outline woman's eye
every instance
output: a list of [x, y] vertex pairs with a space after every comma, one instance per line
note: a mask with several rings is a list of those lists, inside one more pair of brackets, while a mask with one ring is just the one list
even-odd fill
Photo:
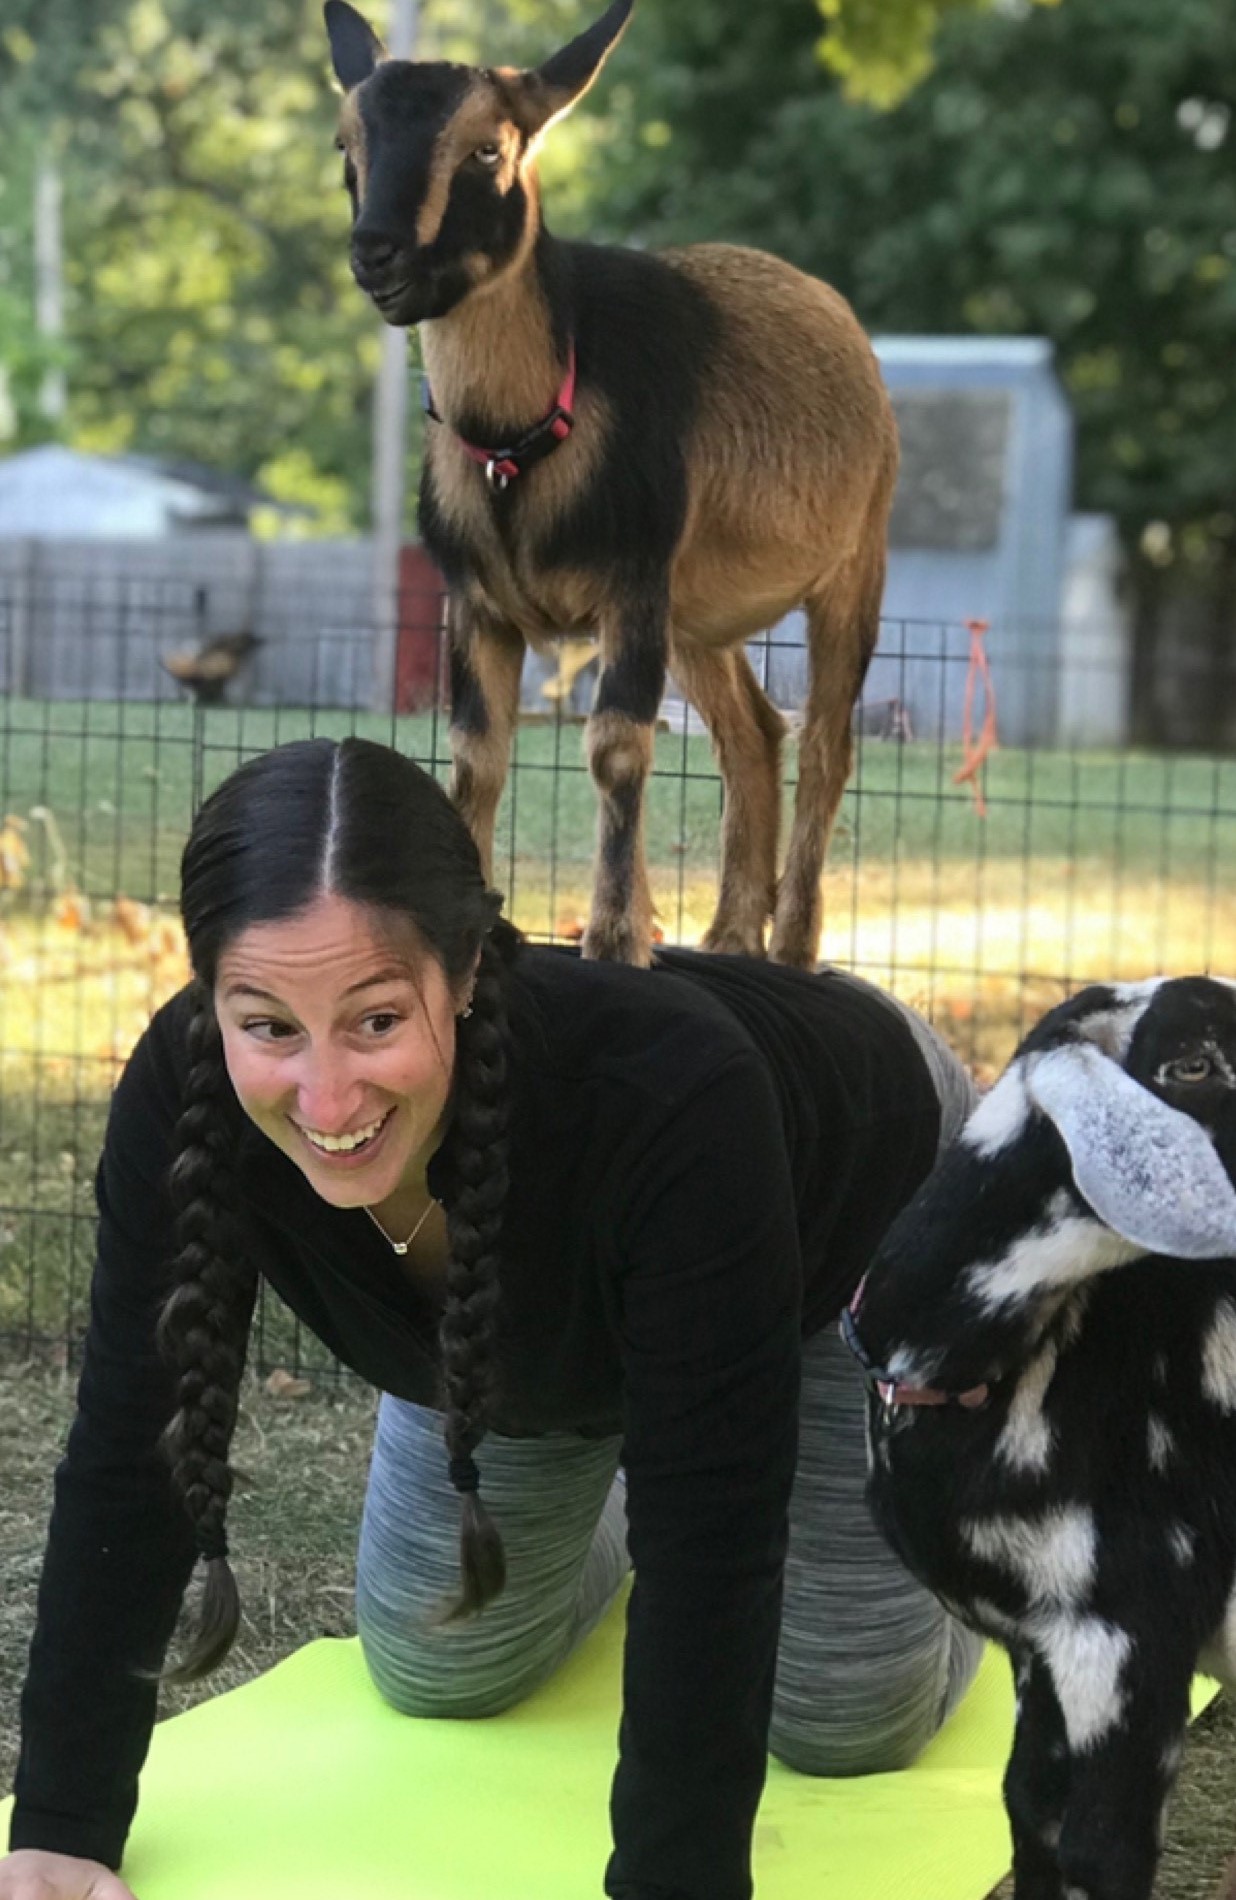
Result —
[[1164, 1073], [1167, 1080], [1182, 1083], [1197, 1083], [1208, 1079], [1213, 1072], [1213, 1065], [1207, 1057], [1180, 1058], [1165, 1065]]
[[502, 155], [502, 146], [495, 142], [489, 142], [475, 149], [474, 156], [480, 164], [489, 169], [493, 169], [500, 163]]
[[243, 1024], [244, 1032], [260, 1041], [268, 1042], [285, 1040], [295, 1035], [296, 1031], [291, 1025], [274, 1019], [251, 1019]]
[[387, 1034], [398, 1024], [401, 1019], [395, 1012], [376, 1012], [365, 1019], [366, 1025], [375, 1036], [382, 1036]]

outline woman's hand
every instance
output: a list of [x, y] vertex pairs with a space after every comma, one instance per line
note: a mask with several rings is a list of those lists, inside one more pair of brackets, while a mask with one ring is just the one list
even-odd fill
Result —
[[112, 1871], [97, 1861], [31, 1849], [20, 1849], [0, 1859], [0, 1900], [135, 1900], [133, 1893]]

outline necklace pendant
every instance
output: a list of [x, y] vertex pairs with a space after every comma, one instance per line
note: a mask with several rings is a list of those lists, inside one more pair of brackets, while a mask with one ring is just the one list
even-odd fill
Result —
[[406, 1256], [409, 1250], [409, 1242], [392, 1242], [391, 1243], [394, 1252], [400, 1256]]

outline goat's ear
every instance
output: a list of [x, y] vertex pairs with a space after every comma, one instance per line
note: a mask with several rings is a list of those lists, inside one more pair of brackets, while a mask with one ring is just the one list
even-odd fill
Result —
[[344, 0], [325, 0], [324, 12], [335, 73], [345, 90], [350, 90], [370, 76], [376, 66], [387, 58], [385, 47], [361, 14]]
[[1030, 1101], [1051, 1119], [1067, 1146], [1077, 1188], [1105, 1225], [1147, 1251], [1196, 1260], [1236, 1255], [1236, 1194], [1210, 1139], [1198, 1123], [1151, 1094], [1093, 1044], [1073, 1043], [1027, 1059], [1026, 1086]]
[[635, 0], [614, 0], [600, 19], [535, 69], [516, 75], [513, 88], [518, 95], [518, 120], [529, 135], [534, 135], [568, 111], [590, 87], [627, 24]]

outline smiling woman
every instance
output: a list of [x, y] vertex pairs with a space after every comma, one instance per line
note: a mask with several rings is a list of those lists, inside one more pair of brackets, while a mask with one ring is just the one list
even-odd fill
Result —
[[[432, 1200], [425, 1182], [426, 1161], [440, 1142], [455, 1056], [455, 1017], [468, 1007], [473, 971], [453, 986], [407, 925], [401, 932], [381, 928], [374, 912], [333, 894], [323, 894], [293, 919], [251, 927], [223, 954], [214, 997], [228, 1072], [241, 1105], [256, 1125], [306, 1172], [316, 1191], [335, 1207], [369, 1206], [384, 1227], [398, 1230], [423, 1216]], [[392, 961], [398, 933], [404, 937], [401, 960]]]
[[156, 1016], [117, 1086], [99, 1173], [99, 1249], [78, 1414], [60, 1473], [26, 1690], [11, 1855], [0, 1863], [0, 1900], [130, 1900], [118, 1877], [169, 1640], [195, 1562], [205, 1560], [205, 1592], [181, 1679], [210, 1670], [234, 1639], [241, 1611], [226, 1544], [231, 1441], [256, 1286], [265, 1279], [335, 1355], [383, 1392], [357, 1563], [357, 1627], [376, 1690], [407, 1716], [491, 1715], [530, 1694], [592, 1628], [634, 1567], [607, 1891], [620, 1900], [749, 1900], [752, 1833], [769, 1749], [805, 1774], [860, 1773], [908, 1764], [961, 1696], [978, 1649], [883, 1547], [865, 1511], [862, 1385], [830, 1328], [880, 1238], [966, 1110], [966, 1078], [925, 1026], [866, 984], [743, 958], [666, 951], [645, 971], [524, 944], [502, 917], [466, 823], [434, 780], [396, 752], [355, 738], [286, 745], [241, 767], [201, 807], [183, 857], [181, 903], [194, 980]]

